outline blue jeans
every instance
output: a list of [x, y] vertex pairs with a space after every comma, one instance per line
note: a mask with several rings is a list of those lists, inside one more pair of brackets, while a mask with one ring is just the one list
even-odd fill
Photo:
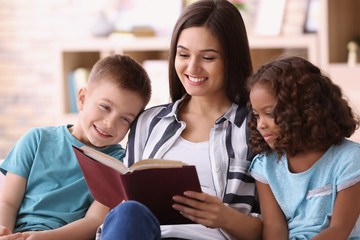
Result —
[[106, 217], [104, 222], [103, 227], [101, 234], [101, 240], [124, 240], [122, 239], [131, 240], [161, 240], [161, 233], [159, 221], [147, 207], [140, 203], [135, 201], [125, 201], [112, 210]]

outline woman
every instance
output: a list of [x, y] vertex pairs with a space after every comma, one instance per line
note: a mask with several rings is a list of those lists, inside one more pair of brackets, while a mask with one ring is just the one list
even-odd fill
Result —
[[248, 95], [245, 85], [246, 78], [252, 73], [252, 67], [247, 36], [244, 24], [239, 12], [232, 4], [225, 0], [199, 0], [184, 9], [175, 26], [170, 47], [169, 70], [170, 92], [172, 103], [152, 108], [145, 111], [132, 126], [129, 136], [125, 161], [129, 166], [142, 159], [151, 158], [159, 158], [177, 160], [196, 166], [203, 192], [184, 192], [185, 196], [174, 196], [174, 208], [186, 217], [199, 224], [175, 225], [161, 226], [161, 235], [158, 221], [146, 207], [136, 202], [126, 202], [121, 204], [110, 213], [105, 221], [101, 239], [156, 239], [165, 238], [188, 239], [229, 239], [233, 238], [250, 239], [257, 239], [261, 238], [262, 224], [256, 213], [255, 184], [247, 172], [253, 156], [247, 144], [248, 137], [246, 128], [248, 113], [246, 106]]

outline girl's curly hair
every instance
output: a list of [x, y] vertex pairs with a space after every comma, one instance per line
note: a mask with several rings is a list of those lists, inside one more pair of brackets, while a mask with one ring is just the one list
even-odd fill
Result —
[[[248, 124], [251, 133], [250, 140], [250, 147], [255, 154], [263, 152], [267, 154], [274, 150], [278, 153], [280, 157], [285, 153], [292, 156], [305, 149], [326, 149], [333, 144], [338, 144], [346, 137], [350, 137], [359, 126], [359, 117], [354, 114], [346, 99], [344, 99], [341, 89], [322, 73], [320, 69], [304, 59], [297, 57], [287, 57], [269, 63], [261, 67], [255, 74], [248, 78], [247, 85], [249, 91], [256, 84], [265, 84], [274, 95], [277, 101], [277, 103], [273, 111], [275, 124], [279, 126], [280, 134], [274, 145], [274, 149], [271, 149], [257, 130], [257, 121], [252, 115]], [[251, 110], [250, 101], [248, 105]]]

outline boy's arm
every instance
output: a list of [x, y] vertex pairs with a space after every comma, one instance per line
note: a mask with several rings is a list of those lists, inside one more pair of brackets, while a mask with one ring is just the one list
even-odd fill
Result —
[[322, 232], [312, 239], [315, 240], [319, 240], [323, 239], [330, 240], [334, 239], [339, 240], [343, 239], [346, 240], [350, 234], [356, 222], [359, 217], [360, 211], [360, 201], [359, 203], [360, 195], [360, 181], [354, 185], [343, 190], [339, 191], [335, 201], [333, 212], [331, 219], [330, 226]]
[[273, 239], [282, 240], [288, 239], [288, 231], [286, 219], [272, 192], [268, 184], [266, 184], [256, 181], [256, 185], [258, 190], [261, 210], [261, 214], [263, 218], [263, 240], [269, 239]]
[[83, 239], [81, 240], [91, 239], [91, 240], [95, 239], [96, 233], [97, 228], [102, 224], [108, 212], [109, 212], [109, 208], [96, 201], [94, 201], [91, 205], [86, 214], [83, 218], [68, 224], [64, 226], [57, 229], [45, 231], [41, 231], [25, 232], [23, 234], [27, 240], [50, 240], [63, 240], [65, 239], [70, 240], [74, 240]]
[[18, 211], [22, 202], [24, 195], [26, 187], [27, 181], [24, 177], [14, 174], [8, 171], [5, 177], [5, 181], [2, 187], [0, 194], [0, 226], [6, 227], [11, 233], [14, 229]]

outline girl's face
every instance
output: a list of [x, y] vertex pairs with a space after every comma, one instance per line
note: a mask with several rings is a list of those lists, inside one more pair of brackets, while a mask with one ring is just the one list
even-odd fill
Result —
[[274, 148], [274, 144], [276, 140], [279, 136], [279, 127], [275, 123], [273, 115], [273, 110], [276, 104], [276, 100], [270, 89], [267, 85], [263, 84], [256, 83], [250, 90], [250, 100], [254, 116], [257, 121], [257, 129], [271, 148]]
[[79, 91], [78, 98], [79, 120], [77, 125], [75, 125], [72, 132], [73, 136], [83, 143], [93, 147], [101, 148], [110, 145], [119, 143], [125, 136], [128, 131], [131, 124], [142, 109], [144, 104], [141, 96], [137, 93], [133, 91], [121, 88], [109, 80], [101, 80], [101, 83], [95, 83], [90, 89], [84, 88]]
[[224, 69], [225, 61], [223, 55], [223, 51], [219, 41], [206, 27], [193, 27], [182, 30], [178, 40], [175, 61], [175, 67], [177, 74], [183, 85], [187, 93], [192, 96], [209, 96], [214, 97], [218, 95], [222, 96], [226, 95], [226, 87], [224, 77]]

